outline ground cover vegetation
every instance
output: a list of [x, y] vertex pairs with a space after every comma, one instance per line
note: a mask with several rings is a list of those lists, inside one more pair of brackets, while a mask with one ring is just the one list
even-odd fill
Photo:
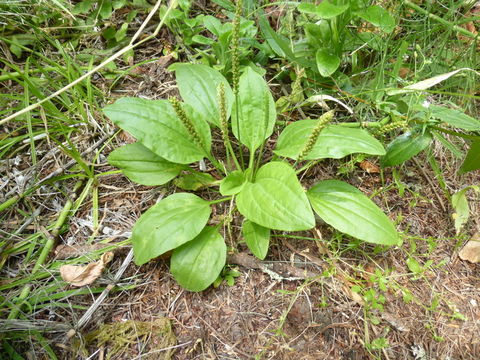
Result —
[[334, 0], [291, 2], [215, 1], [48, 1], [8, 0], [0, 5], [0, 127], [0, 182], [1, 356], [5, 358], [156, 358], [381, 359], [478, 358], [478, 268], [480, 153], [478, 26], [480, 5], [474, 1], [392, 1]]

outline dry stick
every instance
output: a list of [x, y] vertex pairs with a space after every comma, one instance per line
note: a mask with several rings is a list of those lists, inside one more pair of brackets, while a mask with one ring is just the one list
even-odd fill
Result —
[[[55, 223], [51, 233], [46, 242], [31, 272], [32, 275], [36, 273], [43, 265], [53, 247], [60, 232], [61, 228], [67, 219], [76, 197], [76, 193], [83, 183], [83, 181], [78, 181], [75, 185], [73, 190], [74, 194], [67, 201], [65, 205]], [[9, 314], [8, 319], [14, 319], [18, 316], [22, 302], [27, 298], [30, 293], [32, 286], [31, 284], [26, 284], [23, 288], [14, 307]]]
[[5, 320], [1, 319], [0, 322], [0, 333], [12, 332], [13, 331], [29, 331], [52, 332], [63, 332], [69, 328], [68, 324], [65, 323], [46, 320], [41, 320], [37, 319], [33, 320], [21, 320], [15, 319], [9, 320]]
[[170, 12], [177, 5], [177, 0], [172, 0], [164, 16], [156, 28], [153, 34], [134, 44], [133, 43], [140, 35], [147, 24], [157, 11], [161, 4], [162, 0], [158, 0], [154, 7], [150, 12], [147, 17], [132, 38], [129, 44], [125, 47], [105, 60], [94, 68], [66, 86], [34, 104], [31, 105], [7, 117], [0, 121], [0, 125], [5, 123], [25, 113], [35, 109], [45, 102], [46, 102], [56, 97], [71, 88], [96, 72], [112, 61], [143, 43], [153, 38], [157, 35], [164, 23], [164, 21], [168, 16]]

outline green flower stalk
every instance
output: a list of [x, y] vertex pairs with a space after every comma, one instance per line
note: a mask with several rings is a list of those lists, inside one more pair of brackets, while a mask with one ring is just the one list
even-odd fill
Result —
[[291, 103], [299, 102], [303, 100], [303, 91], [301, 82], [303, 77], [305, 76], [305, 71], [302, 67], [301, 69], [297, 71], [296, 78], [292, 86], [291, 95], [290, 93], [289, 99]]
[[169, 101], [172, 105], [177, 116], [180, 120], [189, 133], [193, 140], [199, 147], [204, 148], [204, 145], [199, 135], [190, 119], [188, 117], [181, 105], [180, 101], [173, 97], [169, 97]]
[[240, 25], [240, 21], [243, 4], [242, 5], [242, 0], [237, 0], [236, 5], [235, 12], [235, 16], [233, 21], [232, 36], [231, 42], [232, 60], [232, 85], [234, 94], [236, 95], [238, 94], [239, 72], [239, 47]]
[[[231, 50], [232, 62], [232, 84], [233, 92], [235, 96], [235, 108], [236, 118], [238, 133], [238, 138], [241, 143], [241, 136], [239, 122], [239, 107], [238, 103], [239, 81], [240, 72], [239, 69], [239, 46], [240, 26], [241, 14], [243, 6], [243, 0], [237, 0], [236, 3], [235, 14], [232, 26]], [[239, 148], [240, 154], [240, 158], [242, 165], [239, 169], [243, 168], [244, 163], [243, 158], [243, 151], [241, 145]]]
[[227, 143], [229, 143], [228, 131], [227, 114], [226, 107], [225, 92], [225, 88], [224, 83], [220, 83], [217, 90], [217, 95], [219, 107], [220, 123], [221, 130], [222, 132], [222, 136], [225, 146], [226, 147], [227, 147]]
[[235, 164], [237, 169], [241, 169], [230, 142], [229, 135], [229, 130], [227, 118], [226, 102], [225, 95], [225, 87], [224, 83], [220, 83], [218, 87], [217, 93], [219, 109], [220, 121], [220, 128], [222, 133], [222, 137], [226, 151], [227, 155], [227, 159], [231, 155]]
[[334, 114], [333, 110], [326, 113], [321, 116], [318, 122], [313, 129], [303, 149], [298, 156], [297, 161], [301, 161], [309, 154], [316, 142], [321, 132], [325, 127], [328, 123], [332, 121]]
[[407, 122], [402, 120], [398, 121], [397, 121], [384, 125], [374, 133], [379, 136], [392, 131], [398, 129], [407, 127]]

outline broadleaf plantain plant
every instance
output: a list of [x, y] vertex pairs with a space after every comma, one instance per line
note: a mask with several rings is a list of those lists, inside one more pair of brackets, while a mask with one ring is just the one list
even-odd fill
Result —
[[[150, 100], [138, 98], [122, 98], [104, 108], [104, 112], [114, 123], [137, 139], [137, 143], [126, 145], [113, 151], [108, 159], [111, 164], [120, 168], [127, 177], [141, 184], [152, 186], [164, 184], [185, 172], [190, 173], [177, 181], [176, 185], [184, 189], [194, 190], [203, 185], [218, 186], [221, 198], [209, 201], [187, 192], [170, 195], [153, 206], [140, 217], [132, 231], [132, 241], [136, 264], [141, 265], [172, 250], [170, 269], [173, 276], [181, 286], [190, 291], [203, 291], [218, 278], [225, 266], [227, 248], [218, 226], [207, 226], [214, 204], [229, 201], [231, 213], [237, 211], [244, 218], [242, 231], [246, 244], [254, 255], [263, 260], [267, 254], [271, 230], [288, 231], [304, 231], [315, 227], [315, 212], [328, 224], [349, 235], [368, 242], [384, 245], [401, 245], [401, 240], [392, 222], [372, 201], [357, 189], [346, 183], [336, 180], [319, 181], [306, 192], [296, 176], [319, 159], [332, 158], [338, 159], [353, 153], [384, 155], [385, 151], [381, 143], [362, 129], [329, 124], [335, 119], [332, 111], [325, 113], [317, 120], [301, 120], [288, 125], [279, 136], [272, 160], [261, 164], [266, 142], [274, 132], [276, 121], [275, 103], [267, 82], [252, 68], [247, 66], [239, 77], [238, 49], [241, 1], [238, 0], [232, 34], [232, 87], [220, 72], [205, 65], [195, 64], [173, 64], [178, 87], [183, 102], [173, 97], [168, 100]], [[217, 158], [212, 151], [212, 128], [219, 128], [226, 156]], [[208, 173], [198, 171], [188, 165], [207, 159], [215, 169], [217, 180]], [[238, 141], [239, 145], [234, 147], [231, 141], [231, 133]], [[246, 149], [249, 154], [247, 163], [244, 156]], [[287, 159], [295, 160], [293, 165]]]
[[[174, 64], [180, 94], [184, 102], [177, 99], [163, 100], [150, 100], [138, 98], [122, 98], [104, 108], [104, 112], [115, 124], [135, 137], [138, 142], [113, 150], [108, 159], [111, 164], [120, 168], [127, 177], [138, 183], [152, 186], [165, 184], [183, 172], [211, 177], [192, 168], [188, 165], [207, 158], [215, 168], [217, 180], [212, 183], [223, 197], [212, 201], [205, 200], [194, 194], [185, 192], [170, 195], [153, 206], [142, 215], [133, 228], [132, 241], [136, 264], [141, 265], [173, 249], [171, 260], [171, 271], [175, 279], [185, 288], [192, 291], [202, 291], [216, 280], [225, 265], [227, 249], [218, 227], [207, 226], [214, 204], [226, 201], [244, 217], [242, 232], [247, 245], [254, 255], [262, 259], [266, 257], [271, 230], [290, 231], [309, 230], [315, 226], [314, 211], [328, 224], [349, 235], [368, 242], [385, 245], [399, 245], [401, 240], [392, 222], [370, 199], [349, 184], [336, 180], [320, 181], [305, 192], [297, 176], [301, 171], [301, 164], [327, 158], [340, 158], [358, 152], [373, 155], [385, 155], [384, 147], [363, 129], [332, 125], [334, 112], [327, 112], [317, 120], [301, 120], [288, 125], [279, 136], [272, 161], [260, 165], [265, 142], [273, 133], [276, 117], [273, 97], [264, 78], [248, 66], [238, 80], [238, 90], [232, 89], [226, 79], [216, 70], [204, 65], [190, 64]], [[215, 158], [212, 152], [211, 128], [219, 128], [230, 162]], [[230, 131], [249, 152], [248, 163], [243, 165], [230, 140]], [[293, 165], [286, 161], [287, 157], [296, 161]]]

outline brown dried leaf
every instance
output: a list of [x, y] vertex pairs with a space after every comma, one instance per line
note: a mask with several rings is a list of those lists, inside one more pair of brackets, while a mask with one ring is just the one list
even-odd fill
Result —
[[105, 252], [101, 257], [99, 261], [91, 263], [87, 265], [83, 266], [69, 265], [65, 265], [60, 267], [60, 272], [61, 276], [65, 281], [70, 283], [71, 285], [79, 287], [91, 284], [100, 276], [106, 264], [113, 259], [113, 252]]
[[411, 70], [410, 69], [405, 67], [401, 67], [399, 70], [399, 76], [403, 79], [407, 78], [407, 77], [411, 72]]
[[365, 160], [361, 162], [360, 161], [359, 165], [362, 169], [368, 173], [380, 173], [380, 169], [378, 166], [367, 160]]
[[463, 260], [464, 260], [468, 261], [472, 263], [476, 263], [480, 262], [480, 232], [477, 232], [477, 233], [473, 235], [471, 240], [469, 240], [459, 253], [459, 257]]

